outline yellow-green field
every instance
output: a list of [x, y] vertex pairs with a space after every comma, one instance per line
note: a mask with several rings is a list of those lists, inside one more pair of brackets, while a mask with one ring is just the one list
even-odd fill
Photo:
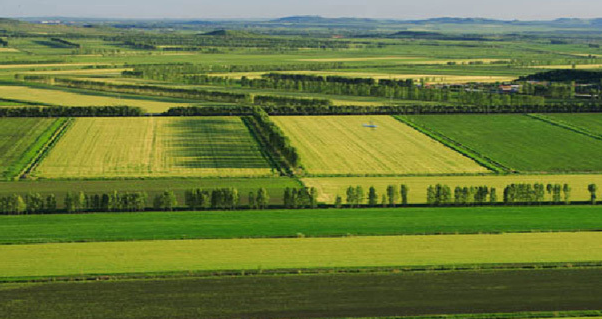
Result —
[[119, 75], [125, 71], [131, 71], [134, 69], [128, 68], [108, 68], [106, 69], [83, 69], [65, 70], [43, 71], [35, 71], [23, 72], [22, 74], [32, 75], [36, 74], [41, 75]]
[[[364, 175], [369, 174], [438, 174], [461, 173], [487, 173], [486, 169], [480, 166], [473, 161], [457, 153], [389, 116], [304, 116], [288, 117], [273, 117], [274, 121], [280, 126], [298, 149], [303, 167], [310, 174], [337, 174], [341, 175], [352, 174]], [[374, 124], [377, 128], [364, 127], [364, 124]]]
[[0, 245], [0, 277], [40, 276], [179, 271], [241, 269], [269, 269], [288, 268], [396, 266], [451, 265], [468, 264], [566, 262], [602, 261], [602, 232], [578, 232], [574, 233], [533, 233], [485, 235], [388, 236], [328, 238], [193, 240], [87, 243], [19, 245]]
[[176, 103], [137, 99], [119, 98], [96, 95], [79, 94], [58, 90], [33, 88], [20, 86], [0, 86], [0, 97], [8, 99], [13, 99], [26, 101], [36, 103], [43, 103], [60, 105], [65, 106], [119, 106], [123, 105], [140, 107], [151, 113], [159, 113], [164, 112], [171, 107], [190, 105], [186, 103]]
[[521, 175], [499, 176], [490, 175], [486, 176], [440, 176], [418, 177], [337, 177], [303, 178], [303, 183], [308, 186], [317, 188], [320, 196], [318, 200], [329, 203], [333, 203], [337, 194], [345, 197], [345, 191], [349, 186], [362, 185], [364, 189], [374, 186], [379, 194], [384, 194], [388, 185], [398, 185], [405, 184], [409, 186], [409, 202], [419, 204], [426, 203], [426, 190], [429, 185], [444, 184], [453, 188], [457, 186], [487, 186], [496, 188], [499, 201], [503, 200], [503, 187], [513, 183], [544, 183], [561, 184], [568, 183], [572, 188], [571, 199], [577, 201], [586, 201], [590, 199], [590, 194], [587, 190], [587, 186], [593, 183], [602, 186], [602, 175], [597, 174], [589, 175]]
[[189, 118], [146, 117], [148, 118], [79, 118], [44, 159], [34, 172], [34, 176], [46, 178], [104, 178], [127, 177], [181, 177], [194, 176], [198, 177], [261, 176], [272, 176], [271, 167], [260, 151], [260, 148], [239, 117]]

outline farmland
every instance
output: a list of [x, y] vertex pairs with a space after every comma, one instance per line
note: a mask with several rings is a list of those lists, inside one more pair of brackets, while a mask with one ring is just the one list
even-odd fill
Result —
[[468, 186], [481, 186], [485, 185], [496, 188], [501, 192], [505, 186], [515, 183], [571, 184], [572, 190], [572, 200], [579, 201], [588, 201], [591, 194], [586, 190], [589, 183], [602, 184], [602, 174], [581, 174], [569, 175], [565, 174], [553, 175], [524, 175], [515, 174], [511, 175], [469, 176], [434, 176], [416, 177], [412, 176], [402, 177], [333, 177], [303, 178], [302, 180], [307, 186], [319, 188], [320, 200], [331, 204], [337, 195], [344, 196], [346, 189], [350, 186], [360, 185], [367, 189], [373, 185], [379, 194], [384, 194], [388, 185], [397, 185], [406, 184], [409, 188], [409, 203], [426, 203], [426, 190], [428, 186], [439, 184], [447, 185], [453, 188], [457, 186], [463, 187]]
[[3, 178], [12, 178], [19, 174], [32, 161], [35, 154], [46, 142], [58, 127], [61, 121], [54, 119], [22, 118], [16, 118], [12, 119], [0, 119], [0, 176]]
[[[274, 121], [289, 135], [294, 145], [298, 147], [302, 163], [308, 174], [318, 175], [322, 174], [333, 175], [407, 174], [484, 173], [486, 169], [410, 128], [390, 117], [382, 116], [363, 117], [359, 116], [331, 117], [309, 117], [275, 117]], [[364, 125], [374, 125], [378, 128], [369, 128]]]
[[108, 118], [78, 119], [73, 126], [51, 151], [34, 172], [35, 176], [47, 178], [106, 178], [117, 177], [206, 176], [210, 177], [269, 176], [273, 174], [270, 164], [262, 154], [259, 146], [239, 118], [218, 118]]
[[586, 130], [592, 133], [602, 136], [602, 118], [601, 114], [549, 114], [545, 116], [562, 121]]
[[455, 319], [590, 318], [602, 316], [600, 280], [602, 276], [602, 117], [602, 24], [596, 19], [564, 19], [545, 21], [440, 18], [414, 21], [296, 16], [270, 19], [70, 19], [45, 21], [36, 18], [0, 19], [0, 303], [0, 319], [136, 318], [356, 318]]
[[602, 162], [598, 160], [602, 155], [602, 141], [595, 139], [521, 115], [497, 115], [493, 116], [477, 115], [462, 115], [453, 117], [437, 116], [408, 116], [409, 120], [437, 133], [441, 134], [462, 145], [480, 154], [490, 158], [511, 170], [522, 172], [594, 172], [602, 170]]
[[104, 213], [80, 215], [0, 216], [0, 244], [95, 241], [111, 241], [230, 238], [295, 237], [299, 236], [316, 237], [341, 236], [442, 234], [471, 233], [586, 231], [602, 230], [602, 219], [598, 208], [590, 206], [535, 206], [531, 207], [411, 208], [384, 209], [380, 208], [352, 209], [286, 210], [255, 211], [203, 212]]
[[58, 90], [48, 89], [43, 89], [19, 86], [0, 86], [0, 95], [2, 98], [11, 99], [43, 104], [71, 106], [113, 106], [117, 105], [138, 106], [149, 112], [165, 112], [169, 107], [186, 105], [188, 103], [182, 103], [164, 102], [140, 99], [135, 99], [111, 97], [99, 95], [85, 94], [81, 94]]
[[377, 236], [365, 237], [321, 238], [224, 239], [201, 240], [112, 242], [29, 244], [0, 246], [0, 253], [4, 258], [0, 271], [3, 277], [35, 277], [97, 274], [142, 273], [180, 271], [311, 268], [416, 266], [479, 264], [522, 263], [588, 262], [602, 260], [602, 232], [578, 232], [574, 233], [527, 233], [486, 235]]
[[[577, 270], [470, 271], [466, 272], [425, 273], [337, 274], [309, 276], [261, 276], [243, 277], [164, 279], [127, 281], [12, 284], [0, 290], [0, 318], [25, 319], [43, 312], [45, 319], [61, 319], [76, 313], [85, 312], [87, 318], [143, 319], [156, 318], [280, 318], [297, 317], [318, 318], [419, 315], [517, 312], [534, 311], [544, 317], [551, 315], [594, 315], [602, 306], [598, 297], [602, 292], [598, 283], [602, 278], [600, 269], [581, 269]], [[576, 309], [581, 311], [566, 312]]]

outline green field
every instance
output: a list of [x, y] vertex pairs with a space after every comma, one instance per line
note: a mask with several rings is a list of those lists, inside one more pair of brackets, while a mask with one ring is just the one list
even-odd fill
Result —
[[602, 273], [599, 269], [559, 270], [477, 271], [448, 272], [359, 274], [343, 275], [267, 276], [169, 279], [93, 282], [68, 282], [0, 285], [0, 319], [27, 319], [32, 318], [57, 319], [78, 317], [94, 319], [141, 319], [262, 318], [266, 319], [289, 318], [327, 318], [426, 315], [480, 313], [535, 312], [546, 311], [561, 315], [563, 310], [577, 310], [573, 314], [595, 314], [602, 306], [600, 297]]
[[[327, 175], [414, 174], [484, 173], [488, 171], [471, 160], [470, 160], [388, 116], [306, 116], [302, 117], [273, 117], [275, 121], [291, 139], [293, 145], [298, 148], [302, 164], [309, 174], [318, 175]], [[363, 125], [374, 124], [378, 128], [368, 128]]]
[[79, 118], [48, 154], [34, 172], [34, 176], [46, 178], [105, 178], [128, 177], [229, 177], [252, 176], [271, 176], [275, 173], [257, 143], [239, 117], [185, 118], [150, 117], [148, 118]]
[[407, 116], [409, 120], [428, 129], [441, 134], [466, 147], [484, 156], [488, 157], [510, 169], [522, 172], [548, 172], [552, 173], [571, 172], [593, 172], [602, 171], [602, 163], [599, 159], [602, 155], [602, 141], [522, 115], [475, 115], [429, 116]]
[[596, 113], [587, 113], [585, 114], [546, 114], [547, 117], [562, 121], [583, 129], [595, 134], [602, 136], [602, 114]]
[[0, 120], [0, 175], [3, 179], [15, 177], [33, 160], [37, 153], [50, 138], [54, 132], [63, 121], [55, 119], [31, 118], [5, 118]]
[[[426, 203], [426, 191], [429, 186], [438, 184], [449, 185], [452, 189], [456, 187], [486, 186], [496, 188], [499, 202], [503, 200], [503, 189], [510, 184], [517, 183], [569, 184], [572, 188], [571, 201], [587, 201], [591, 199], [588, 190], [588, 185], [593, 183], [602, 186], [602, 174], [546, 175], [516, 175], [459, 176], [390, 177], [330, 177], [302, 178], [303, 183], [308, 186], [317, 188], [319, 195], [319, 200], [330, 204], [334, 203], [337, 194], [345, 199], [346, 189], [350, 186], [361, 185], [365, 191], [373, 186], [379, 195], [386, 194], [386, 190], [389, 185], [399, 185], [404, 184], [409, 187], [408, 197], [409, 203], [420, 204]], [[550, 200], [548, 195], [545, 200]]]
[[602, 216], [598, 207], [592, 206], [544, 207], [493, 207], [447, 208], [347, 209], [287, 210], [217, 212], [184, 212], [104, 213], [80, 215], [0, 216], [0, 244], [94, 241], [162, 240], [171, 239], [291, 237], [304, 236], [312, 237], [360, 235], [401, 235], [514, 232], [546, 231], [589, 231], [602, 230]]
[[220, 270], [361, 267], [375, 267], [518, 263], [590, 262], [602, 260], [602, 232], [578, 232], [574, 233], [521, 233], [486, 235], [371, 236], [366, 237], [249, 239], [170, 240], [122, 242], [61, 243], [14, 245], [1, 245], [0, 251], [3, 261], [0, 265], [1, 277], [36, 277], [96, 274], [149, 273], [154, 272]]

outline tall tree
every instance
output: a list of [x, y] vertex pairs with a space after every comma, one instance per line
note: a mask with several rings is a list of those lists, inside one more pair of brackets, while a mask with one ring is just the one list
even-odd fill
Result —
[[598, 189], [596, 184], [591, 184], [589, 185], [588, 186], [588, 190], [590, 193], [590, 200], [592, 205], [596, 205], [597, 196], [596, 194]]
[[409, 188], [407, 185], [403, 184], [401, 186], [401, 201], [403, 206], [407, 206], [408, 204], [408, 198]]
[[378, 195], [374, 186], [372, 186], [369, 188], [368, 199], [368, 204], [370, 207], [374, 207], [378, 205]]

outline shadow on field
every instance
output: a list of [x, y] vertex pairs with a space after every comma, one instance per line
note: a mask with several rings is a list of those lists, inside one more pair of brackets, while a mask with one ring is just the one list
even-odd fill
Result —
[[241, 168], [270, 168], [265, 158], [261, 154], [260, 147], [252, 137], [247, 128], [238, 118], [230, 118], [216, 117], [214, 118], [184, 118], [173, 121], [168, 124], [170, 138], [167, 152], [172, 157], [176, 159], [174, 164], [178, 167], [195, 168], [228, 168], [232, 169]]

